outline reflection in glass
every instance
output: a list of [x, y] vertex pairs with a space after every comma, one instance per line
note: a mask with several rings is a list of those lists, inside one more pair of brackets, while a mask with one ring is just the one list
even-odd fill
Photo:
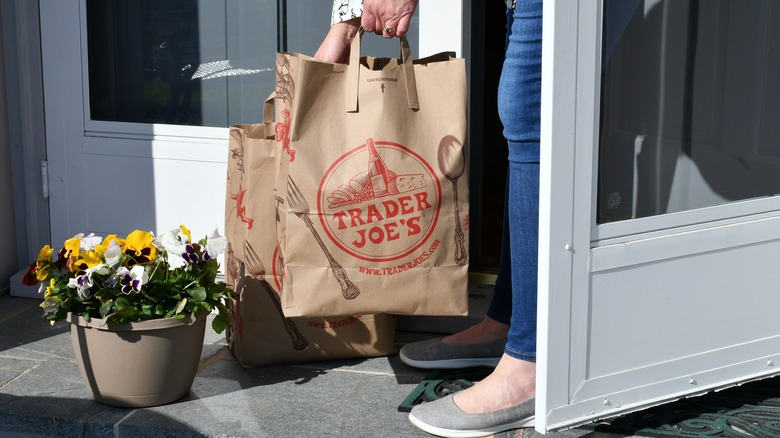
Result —
[[261, 0], [88, 0], [87, 5], [90, 112], [92, 120], [226, 127], [232, 124], [256, 122], [262, 112], [262, 103], [274, 87], [274, 57], [277, 47], [277, 1]]
[[676, 212], [780, 193], [780, 27], [780, 6], [771, 0], [736, 1], [658, 0], [604, 0], [604, 13], [598, 196], [598, 223]]

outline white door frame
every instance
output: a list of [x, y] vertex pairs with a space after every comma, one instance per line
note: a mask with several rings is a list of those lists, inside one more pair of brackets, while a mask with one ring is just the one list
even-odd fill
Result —
[[780, 308], [780, 272], [775, 265], [780, 249], [780, 199], [775, 197], [737, 202], [725, 205], [597, 226], [595, 216], [599, 113], [601, 2], [545, 1], [543, 32], [542, 135], [539, 272], [537, 412], [536, 429], [541, 432], [571, 426], [780, 373], [780, 323], [775, 312]]
[[[419, 3], [418, 8], [420, 34], [419, 35], [419, 57], [423, 58], [441, 52], [454, 51], [458, 57], [463, 57], [464, 53], [468, 53], [468, 45], [464, 37], [467, 33], [465, 31], [470, 28], [469, 2], [465, 0], [454, 2], [450, 0], [427, 0]], [[463, 25], [452, 25], [454, 23]]]
[[[42, 179], [42, 163], [46, 158], [43, 109], [43, 92], [41, 82], [41, 66], [38, 3], [20, 0], [1, 0], [0, 4], [5, 50], [5, 63], [8, 107], [15, 110], [8, 113], [12, 156], [17, 250], [18, 264], [24, 266], [36, 257], [40, 248], [50, 242], [48, 199]], [[12, 283], [12, 293], [19, 284]]]

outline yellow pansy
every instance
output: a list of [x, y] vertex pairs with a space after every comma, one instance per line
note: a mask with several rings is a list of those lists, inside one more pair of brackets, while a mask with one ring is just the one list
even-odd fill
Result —
[[81, 239], [82, 235], [80, 234], [70, 239], [66, 240], [64, 247], [66, 251], [65, 255], [67, 256], [69, 260], [68, 267], [70, 271], [75, 272], [79, 269], [75, 266], [80, 254]]
[[110, 234], [104, 239], [103, 244], [103, 245], [107, 246], [109, 245], [111, 241], [116, 241], [120, 246], [124, 246], [125, 244], [125, 240], [120, 238], [115, 234]]
[[96, 251], [85, 251], [80, 254], [80, 259], [77, 264], [81, 265], [86, 265], [86, 268], [82, 266], [82, 270], [96, 267], [104, 262], [103, 257]]
[[53, 266], [52, 261], [52, 257], [54, 250], [48, 245], [46, 245], [40, 250], [36, 264], [35, 274], [38, 281], [43, 281], [47, 279], [51, 273]]
[[153, 243], [154, 237], [152, 233], [139, 230], [135, 230], [126, 237], [124, 248], [124, 253], [129, 255], [134, 258], [137, 263], [144, 264], [152, 262], [156, 257], [156, 248]]
[[187, 244], [192, 244], [191, 232], [190, 231], [186, 226], [182, 225], [180, 225], [180, 229], [183, 234], [187, 237]]
[[54, 292], [54, 290], [56, 282], [54, 278], [51, 278], [49, 286], [45, 289], [44, 298], [45, 299], [47, 299], [51, 297]]

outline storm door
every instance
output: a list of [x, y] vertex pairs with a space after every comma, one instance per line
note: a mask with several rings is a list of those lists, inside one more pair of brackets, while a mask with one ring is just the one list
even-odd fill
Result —
[[543, 77], [542, 168], [540, 240], [538, 430], [543, 431], [591, 421], [780, 373], [780, 292], [780, 122], [780, 7], [774, 1], [614, 0], [575, 3], [560, 0], [545, 3]]

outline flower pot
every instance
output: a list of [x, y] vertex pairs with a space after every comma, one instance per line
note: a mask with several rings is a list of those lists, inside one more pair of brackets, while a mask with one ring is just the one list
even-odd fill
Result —
[[77, 315], [69, 314], [67, 319], [71, 326], [71, 338], [77, 360], [85, 382], [94, 399], [103, 404], [121, 407], [144, 407], [160, 405], [176, 401], [188, 394], [199, 365], [208, 313], [202, 313], [192, 325], [187, 324], [188, 320], [162, 319], [120, 324], [109, 323], [104, 326], [102, 320], [93, 318], [89, 323]]

